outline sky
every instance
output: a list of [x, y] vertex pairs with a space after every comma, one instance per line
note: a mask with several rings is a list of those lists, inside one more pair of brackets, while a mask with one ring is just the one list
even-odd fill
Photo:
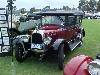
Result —
[[[79, 1], [80, 0], [16, 0], [14, 3], [14, 5], [18, 8], [16, 9], [25, 8], [28, 10], [33, 7], [37, 8], [41, 8], [41, 9], [45, 7], [46, 6], [50, 5], [51, 8], [61, 8], [64, 6], [62, 5], [68, 6], [72, 8], [73, 7], [78, 7]], [[5, 7], [7, 4], [7, 0], [0, 0], [0, 7]]]

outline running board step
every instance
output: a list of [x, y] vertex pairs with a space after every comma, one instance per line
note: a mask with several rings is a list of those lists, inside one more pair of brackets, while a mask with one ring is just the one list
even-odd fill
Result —
[[72, 52], [81, 42], [82, 41], [77, 41], [73, 43], [69, 43], [69, 46]]

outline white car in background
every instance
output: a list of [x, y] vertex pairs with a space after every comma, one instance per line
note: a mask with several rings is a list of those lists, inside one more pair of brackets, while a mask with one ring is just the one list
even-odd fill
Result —
[[100, 19], [100, 12], [96, 12], [98, 13], [94, 13], [93, 15], [95, 19]]
[[91, 13], [86, 13], [85, 11], [85, 18], [90, 19], [92, 19], [93, 18], [93, 14]]

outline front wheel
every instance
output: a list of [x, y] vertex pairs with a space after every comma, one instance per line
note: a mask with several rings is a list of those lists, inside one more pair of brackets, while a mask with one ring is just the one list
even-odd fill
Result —
[[60, 70], [63, 70], [64, 66], [64, 44], [62, 44], [59, 46], [58, 53], [58, 66]]
[[15, 57], [17, 61], [21, 63], [22, 62], [24, 61], [26, 57], [26, 53], [22, 44], [17, 44], [16, 46], [15, 53]]

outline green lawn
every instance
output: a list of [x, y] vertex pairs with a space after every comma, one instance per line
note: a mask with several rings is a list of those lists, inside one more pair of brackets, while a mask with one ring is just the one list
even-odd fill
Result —
[[[24, 62], [20, 64], [21, 63], [18, 63], [15, 59], [13, 63], [11, 61], [11, 57], [0, 57], [0, 75], [63, 75], [63, 72], [59, 70], [56, 64], [57, 63], [49, 62], [48, 61], [43, 63], [39, 62], [36, 58], [32, 58], [32, 57], [28, 59]], [[84, 20], [83, 23], [86, 33], [86, 37], [84, 39], [84, 43], [83, 47], [77, 49], [72, 52], [73, 53], [68, 54], [68, 58], [67, 56], [65, 63], [73, 57], [77, 55], [83, 54], [88, 55], [94, 58], [95, 58], [96, 54], [100, 52], [100, 20]]]

